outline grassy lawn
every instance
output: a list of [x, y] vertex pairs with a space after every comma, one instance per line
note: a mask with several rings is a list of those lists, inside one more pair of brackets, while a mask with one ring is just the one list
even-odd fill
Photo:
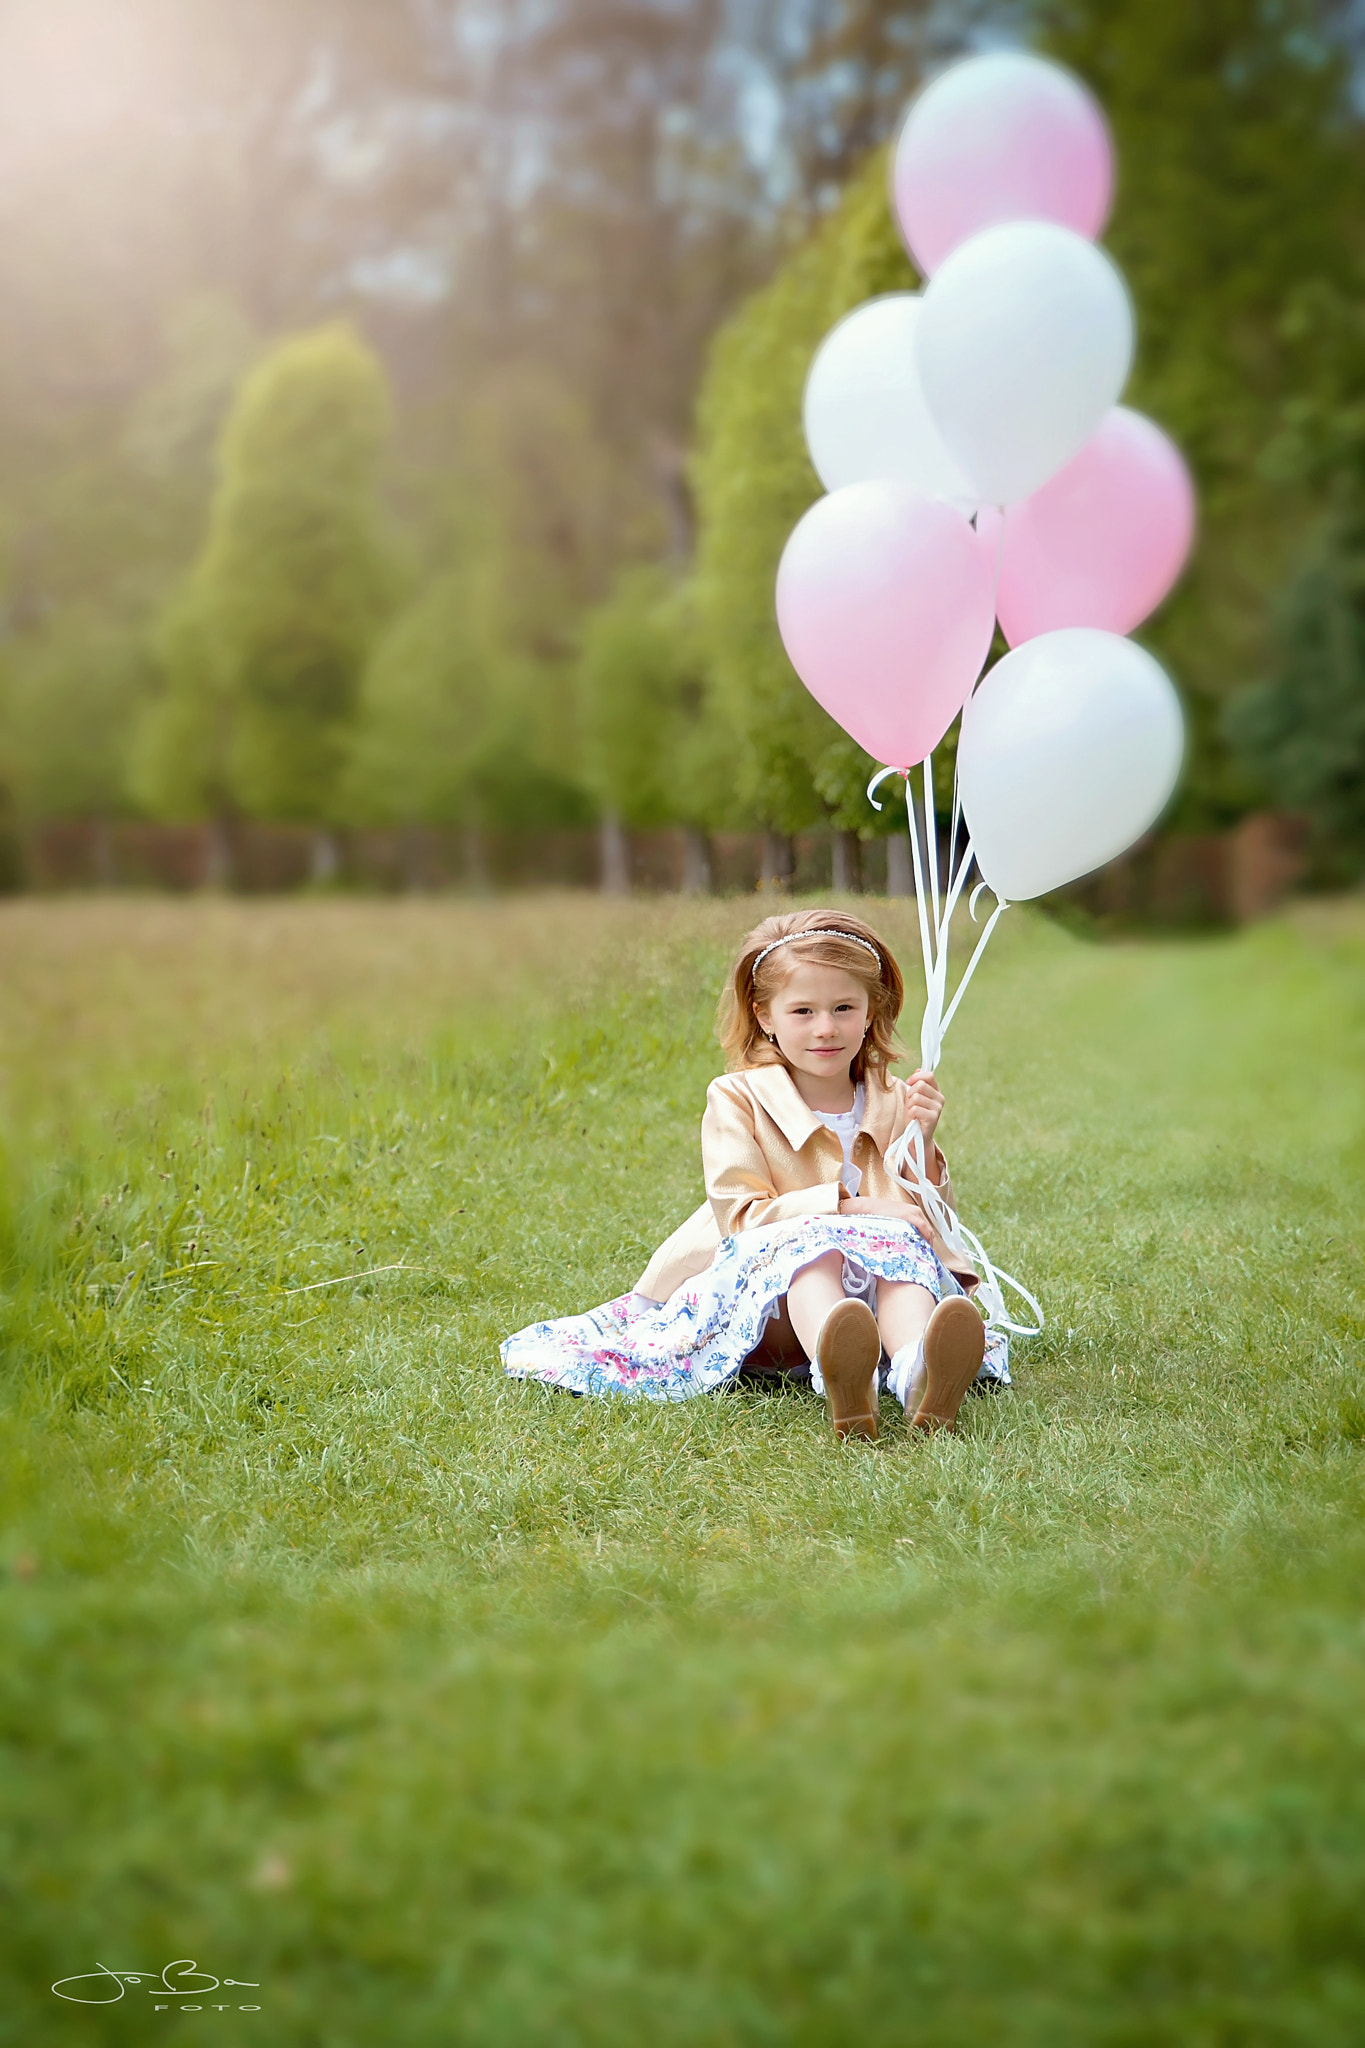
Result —
[[[838, 1448], [809, 1394], [742, 1391], [673, 1408], [579, 1401], [501, 1378], [499, 1336], [628, 1288], [654, 1244], [700, 1196], [697, 1138], [716, 988], [752, 904], [619, 904], [569, 898], [479, 904], [20, 902], [0, 908], [0, 1066], [6, 1146], [0, 1508], [0, 2040], [21, 2044], [150, 2041], [649, 2048], [1341, 2045], [1365, 2040], [1365, 1281], [1365, 903], [1314, 906], [1233, 939], [1098, 947], [1011, 912], [949, 1040], [944, 1137], [967, 1220], [1044, 1301], [1048, 1330], [1015, 1354], [1016, 1390], [970, 1403], [960, 1435], [916, 1442], [888, 1406], [878, 1446]], [[54, 1979], [186, 1960], [255, 1988], [64, 2005]], [[911, 965], [907, 910], [872, 904], [870, 915]]]

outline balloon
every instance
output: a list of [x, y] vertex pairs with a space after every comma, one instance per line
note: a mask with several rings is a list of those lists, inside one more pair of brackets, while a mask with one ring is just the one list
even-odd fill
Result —
[[960, 709], [989, 651], [994, 625], [990, 563], [967, 519], [944, 503], [929, 501], [894, 481], [869, 481], [843, 487], [815, 503], [794, 529], [782, 556], [777, 579], [777, 616], [783, 642], [797, 673], [816, 700], [878, 761], [906, 768], [928, 755]]
[[1010, 646], [1066, 626], [1093, 626], [1124, 635], [1141, 623], [1171, 590], [1188, 554], [1194, 531], [1194, 492], [1180, 451], [1153, 421], [1127, 408], [1115, 408], [1077, 456], [1031, 496], [1001, 512], [990, 508], [978, 517], [978, 532], [1000, 563], [996, 609]]
[[917, 332], [917, 352], [925, 396], [943, 438], [973, 479], [982, 503], [1005, 504], [1029, 495], [1081, 450], [1115, 402], [1129, 373], [1133, 346], [1132, 312], [1123, 278], [1107, 255], [1072, 231], [1039, 221], [991, 227], [965, 243], [950, 256], [927, 287]]
[[805, 387], [803, 421], [812, 461], [827, 491], [868, 479], [895, 479], [932, 498], [943, 498], [973, 512], [977, 504], [969, 477], [941, 440], [922, 392], [915, 349], [915, 336], [923, 302], [917, 294], [895, 293], [869, 301], [845, 317], [826, 337], [814, 357]]
[[987, 675], [964, 708], [957, 759], [962, 805], [982, 876], [1001, 900], [1026, 900], [1062, 886], [1119, 855], [1155, 822], [1176, 784], [1183, 752], [1183, 719], [1174, 686], [1155, 658], [1133, 642], [1093, 628], [1070, 628], [1033, 638], [1003, 658]]
[[1086, 88], [1066, 70], [1023, 52], [998, 52], [958, 62], [927, 87], [911, 105], [900, 134], [893, 165], [893, 205], [909, 249], [923, 274], [931, 275], [953, 249], [984, 228], [1025, 219], [1050, 220], [1092, 240], [1107, 219], [1113, 184], [1112, 152], [1103, 113]]

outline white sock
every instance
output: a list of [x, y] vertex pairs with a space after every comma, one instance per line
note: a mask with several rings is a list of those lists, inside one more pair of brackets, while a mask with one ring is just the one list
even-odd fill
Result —
[[[821, 1319], [815, 1342], [814, 1353], [809, 1360], [812, 1390], [817, 1395], [823, 1397], [826, 1391], [825, 1385], [818, 1361], [819, 1340], [823, 1332], [824, 1323], [839, 1303], [832, 1303]], [[875, 1388], [880, 1389], [880, 1373], [881, 1369], [879, 1360], [876, 1377]], [[874, 1405], [877, 1397], [874, 1390]]]
[[809, 1362], [810, 1368], [812, 1391], [818, 1396], [823, 1398], [826, 1391], [825, 1385], [818, 1361], [819, 1341], [823, 1331], [824, 1324], [836, 1303], [832, 1304], [821, 1319]]
[[924, 1339], [922, 1333], [919, 1338], [901, 1348], [892, 1356], [888, 1380], [888, 1389], [904, 1406], [908, 1406], [911, 1389], [922, 1375]]

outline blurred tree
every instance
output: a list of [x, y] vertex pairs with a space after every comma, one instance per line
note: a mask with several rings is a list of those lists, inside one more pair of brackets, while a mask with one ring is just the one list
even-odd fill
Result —
[[949, 8], [928, 0], [901, 0], [893, 7], [880, 0], [841, 0], [841, 4], [805, 9], [804, 34], [795, 35], [797, 8], [774, 9], [767, 44], [769, 59], [783, 84], [784, 124], [804, 203], [815, 209], [825, 206], [898, 127], [908, 98], [927, 74], [971, 49], [984, 31], [1020, 35], [1024, 25], [1014, 0], [958, 0]]
[[201, 290], [225, 291], [266, 332], [300, 320], [399, 207], [380, 174], [403, 149], [376, 150], [377, 132], [399, 102], [428, 78], [426, 36], [419, 7], [356, 0], [153, 0], [10, 0], [0, 17], [0, 384], [27, 388], [44, 422], [76, 403], [128, 400], [145, 379], [167, 310]]
[[[1191, 697], [1193, 741], [1175, 821], [1191, 826], [1223, 823], [1245, 807], [1250, 789], [1223, 736], [1218, 707], [1272, 661], [1274, 596], [1293, 569], [1302, 534], [1323, 506], [1323, 474], [1284, 458], [1283, 431], [1338, 377], [1344, 340], [1321, 315], [1325, 301], [1356, 303], [1365, 284], [1365, 146], [1348, 98], [1346, 62], [1317, 0], [1209, 0], [1195, 9], [1178, 0], [1043, 0], [1037, 14], [1049, 47], [1091, 81], [1113, 126], [1119, 161], [1118, 195], [1106, 239], [1132, 285], [1138, 316], [1138, 358], [1127, 400], [1154, 415], [1184, 447], [1199, 485], [1201, 531], [1195, 558], [1176, 596], [1141, 636], [1166, 658]], [[1356, 334], [1356, 391], [1365, 390], [1365, 363]]]
[[789, 834], [824, 819], [868, 835], [893, 829], [894, 807], [878, 815], [861, 795], [875, 764], [851, 743], [802, 686], [780, 645], [772, 597], [778, 561], [790, 530], [822, 490], [805, 450], [801, 421], [802, 392], [811, 357], [823, 334], [852, 306], [883, 291], [914, 289], [916, 280], [891, 224], [886, 196], [886, 165], [879, 152], [850, 185], [838, 210], [787, 261], [770, 284], [748, 301], [716, 339], [699, 402], [694, 478], [699, 518], [697, 585], [699, 616], [715, 686], [740, 742], [739, 780], [741, 800], [775, 833]]
[[[467, 257], [482, 288], [472, 295], [490, 350], [538, 356], [584, 398], [598, 432], [649, 465], [655, 437], [685, 434], [697, 364], [714, 321], [753, 275], [753, 226], [738, 199], [747, 192], [741, 153], [701, 131], [709, 72], [726, 30], [722, 0], [696, 0], [687, 7], [653, 0], [508, 0], [492, 24], [479, 105], [486, 138], [481, 238]], [[529, 162], [527, 136], [539, 137], [538, 163]]]
[[375, 221], [368, 197], [327, 169], [326, 134], [346, 93], [369, 108], [420, 76], [419, 35], [409, 7], [377, 8], [367, 0], [153, 0], [14, 0], [0, 11], [0, 492], [16, 536], [3, 602], [14, 630], [27, 635], [74, 602], [146, 627], [193, 550], [212, 482], [205, 456], [217, 437], [227, 397], [253, 351], [255, 336], [314, 321], [323, 291], [335, 305], [338, 278]]
[[702, 838], [722, 828], [744, 828], [753, 822], [739, 789], [737, 736], [725, 702], [716, 687], [699, 616], [695, 578], [674, 584], [657, 617], [677, 666], [678, 688], [671, 787], [674, 818]]
[[255, 348], [254, 338], [229, 302], [206, 300], [188, 305], [168, 326], [163, 367], [143, 389], [123, 425], [111, 416], [93, 435], [78, 427], [67, 459], [26, 480], [22, 504], [11, 517], [1, 580], [8, 593], [7, 691], [0, 709], [9, 784], [22, 817], [115, 814], [128, 806], [129, 743], [155, 682], [147, 647], [149, 614], [184, 571], [207, 511], [212, 485], [212, 451], [236, 382]]
[[242, 379], [262, 351], [260, 339], [234, 299], [218, 291], [192, 295], [172, 308], [164, 323], [161, 362], [156, 375], [139, 390], [123, 424], [121, 454], [141, 485], [140, 497], [153, 499], [165, 522], [179, 525], [178, 546], [184, 549], [184, 524], [198, 525], [206, 511], [213, 487], [215, 453], [226, 417]]
[[483, 862], [477, 837], [485, 828], [575, 825], [591, 822], [592, 805], [567, 765], [542, 744], [540, 721], [547, 677], [536, 664], [493, 642], [481, 627], [479, 597], [468, 570], [451, 569], [431, 579], [385, 633], [367, 669], [343, 785], [341, 811], [355, 823], [462, 825], [469, 834], [470, 866], [477, 872]]
[[[604, 594], [630, 512], [618, 495], [622, 483], [582, 398], [554, 372], [530, 362], [514, 363], [483, 380], [465, 417], [454, 474], [456, 543], [476, 561], [476, 602], [493, 639], [555, 670], [565, 670], [574, 656], [579, 615]], [[567, 696], [564, 718], [553, 744], [572, 727]]]
[[495, 714], [489, 650], [475, 630], [468, 579], [453, 570], [432, 579], [384, 633], [366, 670], [358, 719], [348, 759], [343, 809], [350, 818], [367, 822], [441, 824], [468, 822], [472, 814], [476, 771], [487, 750]]
[[395, 593], [395, 564], [383, 531], [375, 483], [390, 416], [387, 386], [377, 361], [345, 325], [333, 325], [279, 343], [246, 381], [223, 434], [219, 483], [204, 551], [166, 613], [159, 642], [167, 687], [144, 726], [138, 768], [139, 790], [152, 808], [168, 815], [220, 815], [227, 809], [276, 818], [328, 820], [363, 669]]
[[[1345, 100], [1345, 63], [1311, 0], [1271, 8], [1230, 0], [1192, 11], [1177, 0], [1057, 0], [1034, 15], [1050, 46], [1092, 80], [1114, 124], [1120, 167], [1119, 199], [1108, 239], [1129, 278], [1138, 308], [1139, 359], [1129, 398], [1159, 419], [1187, 449], [1199, 483], [1202, 532], [1196, 560], [1175, 598], [1142, 633], [1169, 662], [1190, 696], [1192, 748], [1177, 818], [1186, 824], [1226, 822], [1246, 808], [1253, 789], [1223, 737], [1218, 707], [1268, 660], [1270, 600], [1292, 565], [1298, 536], [1324, 502], [1327, 463], [1290, 460], [1285, 445], [1312, 432], [1320, 445], [1339, 445], [1363, 413], [1365, 351], [1344, 310], [1359, 303], [1365, 220], [1361, 131]], [[771, 608], [774, 572], [786, 535], [818, 490], [800, 439], [800, 391], [815, 344], [843, 310], [875, 292], [914, 284], [886, 207], [882, 160], [873, 157], [847, 189], [840, 207], [718, 335], [701, 395], [695, 475], [700, 516], [699, 592], [717, 678], [745, 739], [744, 788], [762, 817], [786, 832], [813, 821], [822, 805], [836, 828], [868, 830], [861, 760], [801, 690], [780, 650]], [[832, 34], [876, 50], [880, 29], [855, 6]], [[874, 119], [873, 66], [856, 64], [864, 89], [845, 104]]]
[[142, 635], [99, 611], [85, 611], [73, 606], [47, 631], [13, 647], [10, 655], [4, 711], [8, 779], [21, 816], [27, 820], [67, 817], [112, 817], [126, 809], [129, 738], [149, 692], [150, 664]]
[[586, 407], [557, 377], [533, 364], [509, 365], [483, 382], [458, 423], [449, 460], [439, 473], [440, 507], [431, 514], [433, 567], [426, 582], [386, 635], [367, 671], [347, 777], [347, 814], [402, 823], [460, 823], [472, 827], [582, 823], [593, 813], [581, 786], [574, 681], [579, 621], [603, 591], [632, 506], [622, 503], [619, 472], [591, 428]]
[[1365, 856], [1365, 309], [1327, 281], [1314, 280], [1295, 293], [1281, 328], [1281, 339], [1297, 370], [1297, 387], [1261, 467], [1272, 479], [1325, 497], [1330, 510], [1317, 521], [1275, 614], [1275, 638], [1264, 678], [1232, 696], [1222, 722], [1224, 735], [1255, 781], [1255, 797], [1273, 805], [1300, 809], [1311, 819], [1317, 872], [1323, 881], [1360, 873]]
[[[642, 567], [625, 574], [609, 599], [586, 616], [577, 671], [578, 706], [583, 748], [584, 781], [606, 817], [625, 825], [646, 827], [673, 822], [681, 809], [674, 783], [678, 742], [689, 709], [699, 708], [700, 685], [676, 630], [670, 630], [668, 608], [675, 595], [669, 578], [658, 568]], [[694, 705], [685, 702], [695, 692]]]
[[[800, 6], [747, 13], [716, 0], [685, 8], [664, 0], [454, 0], [450, 8], [356, 0], [121, 0], [21, 0], [0, 12], [0, 485], [16, 525], [5, 604], [12, 627], [38, 644], [72, 604], [137, 628], [158, 612], [201, 520], [222, 400], [263, 334], [306, 324], [320, 303], [356, 306], [396, 374], [419, 458], [393, 478], [429, 556], [443, 529], [436, 469], [468, 470], [470, 390], [536, 364], [585, 415], [611, 502], [586, 600], [599, 596], [616, 564], [668, 548], [682, 560], [691, 540], [681, 458], [700, 353], [717, 318], [766, 266], [777, 212], [787, 204], [783, 94], [792, 83], [806, 129], [826, 136], [843, 119], [853, 46], [811, 45]], [[520, 662], [536, 615], [555, 641], [573, 640], [572, 567], [560, 551], [516, 543], [503, 554], [551, 570], [526, 582], [512, 573], [514, 626], [490, 686], [536, 708], [515, 721], [556, 764], [538, 782], [541, 806], [567, 801], [568, 693], [544, 645]], [[139, 789], [165, 781], [151, 755], [216, 758], [222, 747], [186, 700], [164, 706], [157, 746], [140, 754]], [[534, 777], [521, 740], [496, 749], [504, 811]], [[183, 663], [213, 664], [180, 633]]]
[[[205, 682], [166, 697], [138, 758], [138, 788], [151, 791], [193, 760], [199, 786], [245, 802], [248, 732], [213, 635], [163, 608], [208, 505], [211, 446], [229, 393], [264, 336], [308, 324], [322, 305], [355, 308], [396, 379], [405, 430], [388, 481], [435, 583], [406, 627], [429, 692], [388, 652], [366, 681], [365, 733], [461, 702], [477, 671], [494, 707], [476, 780], [490, 817], [580, 813], [572, 713], [576, 624], [627, 561], [688, 553], [690, 512], [679, 461], [706, 336], [785, 246], [788, 262], [712, 352], [696, 471], [702, 518], [699, 612], [717, 704], [737, 720], [744, 797], [777, 832], [825, 817], [843, 831], [885, 828], [861, 799], [863, 762], [795, 686], [771, 633], [771, 572], [782, 537], [817, 490], [799, 443], [800, 379], [820, 333], [857, 298], [909, 281], [872, 167], [854, 177], [837, 232], [824, 216], [865, 150], [886, 137], [922, 71], [987, 30], [1036, 31], [1095, 83], [1115, 125], [1122, 171], [1111, 242], [1135, 286], [1142, 350], [1132, 394], [1189, 447], [1200, 482], [1203, 535], [1192, 575], [1149, 632], [1190, 692], [1195, 743], [1182, 816], [1212, 822], [1235, 814], [1248, 790], [1219, 733], [1223, 698], [1269, 665], [1268, 601], [1329, 494], [1325, 470], [1284, 454], [1297, 435], [1338, 442], [1361, 389], [1359, 341], [1341, 312], [1360, 303], [1360, 132], [1334, 35], [1349, 15], [1311, 0], [1027, 0], [735, 4], [735, 0], [450, 0], [287, 0], [16, 0], [0, 12], [0, 523], [10, 530], [2, 598], [16, 713], [51, 644], [115, 647], [161, 613], [182, 674]], [[255, 778], [252, 805], [304, 800]], [[438, 616], [451, 620], [446, 681], [433, 643]]]
[[619, 834], [622, 828], [681, 824], [688, 834], [687, 886], [704, 887], [709, 874], [708, 831], [717, 824], [733, 822], [736, 808], [731, 735], [706, 680], [705, 663], [689, 587], [660, 566], [640, 566], [624, 574], [611, 596], [585, 620], [577, 677], [585, 782], [603, 815], [603, 876], [620, 887], [628, 878]]
[[1365, 532], [1357, 518], [1331, 520], [1319, 535], [1277, 608], [1274, 656], [1268, 678], [1231, 699], [1223, 722], [1231, 746], [1257, 777], [1266, 798], [1278, 808], [1302, 811], [1310, 820], [1323, 879], [1355, 878], [1365, 869]]

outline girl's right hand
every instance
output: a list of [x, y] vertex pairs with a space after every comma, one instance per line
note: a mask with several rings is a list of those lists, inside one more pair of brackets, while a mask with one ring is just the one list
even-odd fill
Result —
[[932, 1072], [919, 1068], [906, 1082], [908, 1119], [919, 1123], [927, 1157], [932, 1158], [936, 1132], [944, 1110], [944, 1098]]

